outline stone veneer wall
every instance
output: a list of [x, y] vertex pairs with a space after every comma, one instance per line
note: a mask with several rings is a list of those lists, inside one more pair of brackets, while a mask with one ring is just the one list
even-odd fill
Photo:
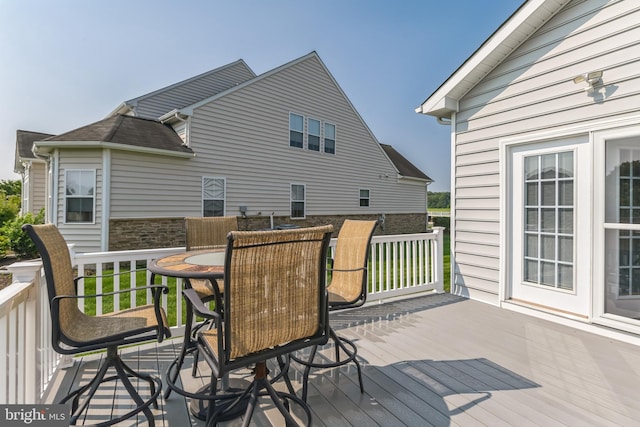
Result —
[[[185, 246], [185, 240], [184, 217], [172, 217], [170, 218], [129, 219], [110, 219], [109, 240], [109, 250], [113, 251]], [[407, 234], [425, 232], [426, 226], [426, 213], [417, 213], [413, 214], [385, 214], [384, 224], [377, 227], [375, 235]], [[288, 217], [274, 217], [274, 226], [289, 224], [304, 227], [333, 224], [336, 229], [334, 233], [335, 237], [343, 221], [347, 218], [357, 220], [379, 220], [379, 215], [333, 215], [329, 216], [310, 216], [302, 220], [292, 220]], [[254, 230], [270, 228], [270, 217], [252, 216], [247, 218], [238, 217], [238, 225], [240, 230]]]

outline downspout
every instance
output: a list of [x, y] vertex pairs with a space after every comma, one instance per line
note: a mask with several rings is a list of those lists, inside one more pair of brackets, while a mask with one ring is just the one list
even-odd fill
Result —
[[105, 252], [108, 251], [109, 244], [110, 216], [111, 174], [111, 149], [103, 149], [102, 176], [102, 190], [101, 223], [101, 251]]
[[438, 124], [445, 125], [451, 125], [452, 122], [451, 119], [448, 119], [448, 120], [445, 118], [437, 116], [436, 119], [438, 123]]

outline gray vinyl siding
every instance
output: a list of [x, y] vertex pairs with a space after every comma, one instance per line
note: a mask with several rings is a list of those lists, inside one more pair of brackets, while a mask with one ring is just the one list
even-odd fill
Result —
[[242, 61], [238, 61], [228, 66], [195, 78], [139, 98], [135, 107], [136, 116], [147, 118], [156, 119], [170, 111], [191, 105], [216, 94], [222, 92], [256, 76]]
[[[191, 147], [196, 153], [193, 169], [210, 176], [222, 176], [227, 178], [227, 206], [230, 211], [237, 211], [237, 205], [248, 205], [249, 215], [262, 214], [288, 215], [290, 208], [290, 183], [306, 184], [306, 215], [426, 212], [426, 198], [425, 184], [398, 183], [395, 170], [380, 146], [316, 57], [310, 57], [304, 60], [202, 106], [194, 111], [190, 129]], [[336, 155], [312, 151], [289, 146], [289, 112], [336, 124]], [[359, 207], [359, 191], [362, 187], [370, 190], [371, 202], [368, 208]]]
[[[57, 225], [66, 240], [75, 243], [74, 250], [78, 253], [100, 251], [101, 229], [102, 189], [103, 176], [102, 165], [102, 150], [96, 149], [68, 149], [60, 150], [58, 174], [57, 180], [58, 184]], [[95, 170], [96, 174], [95, 200], [94, 224], [76, 223], [65, 224], [65, 171], [70, 169]]]
[[[637, 114], [640, 110], [640, 4], [634, 1], [609, 1], [604, 7], [601, 0], [575, 0], [570, 3], [534, 34], [460, 100], [456, 121], [454, 202], [455, 238], [453, 246], [455, 261], [454, 292], [465, 294], [470, 290], [485, 292], [496, 304], [499, 284], [500, 190], [499, 140], [523, 133], [546, 131], [608, 118], [617, 118]], [[603, 70], [607, 96], [601, 99], [590, 97], [585, 91], [586, 85], [573, 83], [574, 76], [596, 70]]]
[[147, 218], [180, 217], [200, 214], [201, 206], [201, 177], [191, 169], [193, 160], [157, 155], [137, 153], [113, 150], [111, 154], [111, 183], [110, 218], [114, 219], [131, 218]]
[[46, 182], [46, 177], [47, 171], [45, 162], [32, 162], [29, 173], [30, 175], [30, 181], [29, 183], [30, 187], [29, 192], [30, 196], [29, 205], [29, 211], [37, 214], [41, 209], [45, 208], [47, 203]]

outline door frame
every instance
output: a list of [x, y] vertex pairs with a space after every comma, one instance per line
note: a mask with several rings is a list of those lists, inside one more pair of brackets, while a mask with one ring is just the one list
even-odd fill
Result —
[[[595, 205], [593, 224], [594, 259], [593, 268], [594, 278], [600, 278], [593, 281], [593, 322], [602, 325], [624, 330], [631, 333], [640, 334], [640, 321], [605, 312], [605, 294], [606, 290], [604, 277], [606, 273], [605, 258], [605, 225], [606, 219], [604, 202]], [[640, 117], [613, 128], [599, 130], [592, 133], [594, 156], [594, 200], [605, 200], [606, 141], [630, 137], [640, 137]]]
[[[522, 184], [521, 179], [513, 177], [514, 171], [514, 157], [522, 158], [526, 155], [522, 152], [529, 149], [533, 155], [563, 151], [573, 151], [577, 156], [574, 161], [576, 167], [574, 197], [574, 222], [576, 229], [574, 237], [574, 280], [575, 286], [573, 291], [564, 291], [533, 286], [521, 289], [529, 294], [529, 298], [515, 301], [543, 310], [583, 320], [591, 316], [591, 297], [592, 293], [590, 263], [591, 255], [591, 204], [591, 181], [592, 167], [590, 143], [588, 132], [566, 134], [558, 133], [538, 138], [526, 137], [503, 141], [501, 159], [504, 170], [501, 175], [502, 191], [502, 208], [501, 253], [502, 269], [500, 291], [500, 302], [515, 302], [512, 298], [516, 284], [513, 278], [518, 269], [514, 257], [522, 253], [521, 249], [514, 247], [523, 243], [519, 236], [522, 230], [515, 230], [516, 226], [523, 224], [516, 216], [516, 209], [513, 205], [514, 201], [522, 200], [524, 190], [513, 187]], [[557, 296], [557, 303], [542, 300], [548, 296]], [[580, 262], [588, 265], [588, 272], [578, 266]], [[579, 203], [578, 196], [587, 198]]]

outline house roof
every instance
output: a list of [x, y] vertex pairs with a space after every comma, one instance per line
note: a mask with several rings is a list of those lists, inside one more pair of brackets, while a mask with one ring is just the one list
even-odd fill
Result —
[[458, 110], [458, 101], [506, 58], [564, 6], [571, 0], [527, 0], [434, 92], [417, 108], [415, 112], [442, 118], [450, 118], [452, 114]]
[[182, 139], [178, 136], [172, 128], [158, 121], [124, 115], [116, 115], [94, 123], [35, 143], [39, 151], [47, 152], [56, 147], [101, 147], [155, 152], [193, 157], [193, 151], [183, 143]]
[[43, 140], [51, 137], [55, 135], [44, 133], [27, 131], [21, 130], [17, 130], [16, 143], [16, 147], [18, 156], [22, 159], [34, 159], [36, 158], [32, 151], [34, 141]]
[[[127, 114], [135, 108], [139, 101], [174, 89], [175, 88], [187, 85], [197, 84], [198, 81], [214, 76], [222, 71], [235, 66], [243, 67], [251, 75], [255, 78], [255, 72], [247, 65], [243, 59], [239, 59], [233, 62], [203, 73], [151, 92], [126, 101], [121, 104], [113, 111], [108, 115], [111, 116], [121, 114]], [[195, 99], [198, 98], [198, 93], [200, 92], [200, 88], [194, 85], [190, 91], [194, 93]], [[181, 108], [189, 105], [181, 105], [176, 108]], [[190, 104], [197, 101], [193, 101], [188, 104]]]
[[434, 181], [430, 178], [397, 151], [390, 145], [386, 144], [380, 144], [383, 150], [394, 165], [398, 171], [399, 174], [405, 177], [420, 179], [432, 182]]
[[31, 161], [38, 160], [32, 150], [34, 141], [45, 139], [54, 135], [44, 133], [20, 130], [17, 130], [16, 135], [16, 150], [14, 160], [14, 172], [20, 173], [24, 170], [23, 161]]

